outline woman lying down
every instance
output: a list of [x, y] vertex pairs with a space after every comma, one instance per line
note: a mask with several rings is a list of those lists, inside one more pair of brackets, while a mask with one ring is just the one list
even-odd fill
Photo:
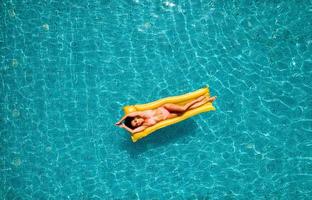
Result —
[[153, 110], [139, 111], [133, 112], [128, 114], [120, 119], [115, 125], [116, 125], [129, 131], [132, 135], [136, 133], [140, 132], [151, 126], [152, 126], [161, 121], [168, 119], [174, 118], [181, 115], [185, 112], [189, 110], [197, 108], [208, 102], [213, 102], [216, 98], [216, 96], [212, 97], [208, 97], [203, 95], [196, 99], [188, 103], [183, 106], [177, 105], [178, 104], [167, 103]]

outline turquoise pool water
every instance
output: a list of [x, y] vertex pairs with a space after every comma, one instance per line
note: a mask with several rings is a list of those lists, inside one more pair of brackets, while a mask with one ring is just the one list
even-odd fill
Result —
[[[205, 1], [201, 0], [187, 1], [100, 0], [58, 1], [5, 0], [0, 2], [0, 80], [1, 94], [0, 199], [231, 199], [309, 199], [312, 195], [312, 37], [312, 2], [307, 0], [273, 1]], [[216, 111], [202, 114], [180, 123], [163, 129], [133, 144], [127, 133], [113, 125], [122, 115], [121, 107], [128, 104], [145, 103], [168, 96], [182, 94], [199, 89], [204, 85], [209, 85], [212, 95], [217, 95]]]

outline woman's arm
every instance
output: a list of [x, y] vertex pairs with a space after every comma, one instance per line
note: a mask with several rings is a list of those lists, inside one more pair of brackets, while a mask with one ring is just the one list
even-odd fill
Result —
[[134, 129], [133, 132], [134, 134], [142, 131], [146, 129], [147, 128], [149, 127], [147, 126], [141, 126], [139, 127]]
[[148, 126], [141, 126], [137, 128], [133, 129], [131, 129], [125, 125], [123, 124], [120, 126], [124, 128], [132, 134], [132, 135], [136, 133], [140, 132], [146, 129]]
[[130, 135], [134, 134], [132, 129], [131, 129], [125, 125], [123, 123], [120, 127], [124, 128], [132, 134]]
[[120, 125], [122, 121], [126, 119], [128, 117], [142, 116], [141, 115], [142, 112], [140, 111], [135, 111], [137, 112], [133, 112], [126, 115], [121, 118], [116, 124], [116, 125]]
[[132, 117], [141, 116], [142, 111], [136, 111], [134, 112], [130, 113], [126, 116]]

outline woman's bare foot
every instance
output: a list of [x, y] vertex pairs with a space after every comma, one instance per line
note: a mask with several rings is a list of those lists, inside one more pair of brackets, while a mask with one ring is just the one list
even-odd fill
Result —
[[199, 107], [207, 103], [208, 102], [213, 102], [216, 98], [217, 97], [212, 97], [210, 98], [206, 96], [202, 99], [202, 100], [196, 103], [189, 108], [190, 109], [194, 109]]
[[211, 102], [215, 101], [217, 97], [215, 96], [211, 97], [204, 97], [206, 98], [201, 101], [202, 102], [204, 103]]
[[212, 102], [216, 100], [217, 98], [217, 96], [212, 96], [214, 97], [211, 97], [207, 100], [210, 102]]
[[207, 96], [203, 95], [199, 97], [194, 101], [199, 102], [206, 98], [206, 97]]

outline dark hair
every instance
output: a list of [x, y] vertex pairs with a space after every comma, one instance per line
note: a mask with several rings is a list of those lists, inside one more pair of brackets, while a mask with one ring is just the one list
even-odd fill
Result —
[[131, 123], [134, 118], [135, 117], [128, 117], [124, 120], [124, 124], [131, 129], [134, 129], [136, 127], [133, 127]]

